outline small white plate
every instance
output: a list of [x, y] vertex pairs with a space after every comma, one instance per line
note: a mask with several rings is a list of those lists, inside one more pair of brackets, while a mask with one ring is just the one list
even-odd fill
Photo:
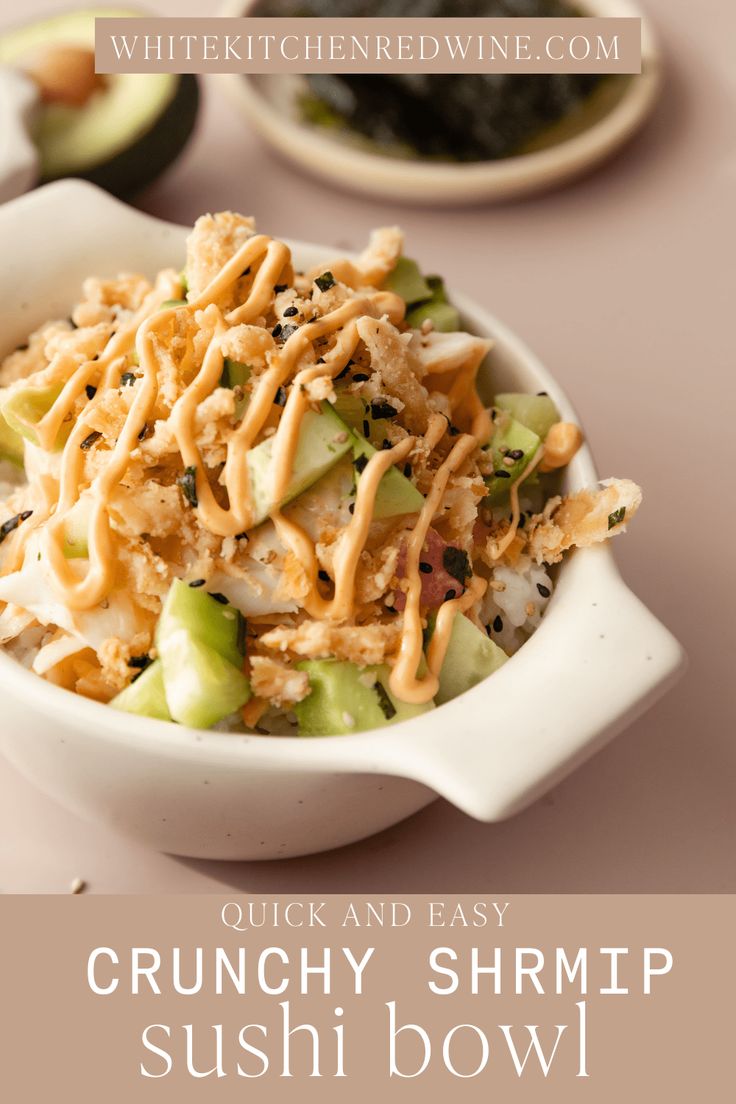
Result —
[[13, 68], [0, 65], [0, 203], [16, 197], [29, 190], [37, 181], [39, 164], [37, 151], [30, 137], [29, 131], [38, 101], [38, 93], [32, 81]]
[[[293, 77], [224, 74], [220, 76], [236, 108], [274, 149], [307, 171], [350, 190], [419, 205], [507, 200], [548, 188], [581, 175], [614, 153], [639, 129], [651, 111], [661, 84], [661, 63], [650, 26], [631, 0], [580, 0], [584, 13], [601, 17], [633, 17], [642, 19], [642, 73], [623, 81], [621, 90], [599, 117], [592, 116], [591, 125], [554, 145], [517, 156], [491, 161], [459, 164], [437, 163], [382, 155], [327, 135], [299, 120], [293, 110]], [[226, 0], [222, 16], [242, 16], [252, 5], [241, 0]]]

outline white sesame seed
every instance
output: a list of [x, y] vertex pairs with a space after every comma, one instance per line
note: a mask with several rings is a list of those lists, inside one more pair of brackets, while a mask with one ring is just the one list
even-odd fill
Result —
[[87, 883], [81, 878], [77, 877], [71, 882], [69, 889], [69, 893], [76, 895], [83, 893], [87, 887]]
[[347, 712], [343, 712], [342, 717], [343, 723], [348, 727], [355, 727], [355, 720], [353, 716]]

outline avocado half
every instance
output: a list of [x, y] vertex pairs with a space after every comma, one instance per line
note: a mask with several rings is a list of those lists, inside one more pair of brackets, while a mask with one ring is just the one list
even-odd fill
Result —
[[[42, 182], [69, 176], [84, 178], [119, 196], [129, 196], [152, 182], [181, 152], [194, 129], [199, 103], [199, 84], [193, 74], [115, 74], [104, 77], [104, 85], [81, 107], [44, 103], [39, 112], [34, 138], [40, 152]], [[22, 67], [24, 60], [46, 47], [69, 44], [94, 49], [94, 21], [96, 17], [131, 17], [141, 12], [102, 8], [71, 11], [12, 29], [0, 35], [0, 62]]]

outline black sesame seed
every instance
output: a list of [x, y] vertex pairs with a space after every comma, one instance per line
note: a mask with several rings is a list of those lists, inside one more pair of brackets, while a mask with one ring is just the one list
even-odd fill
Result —
[[405, 477], [409, 478], [412, 473], [412, 468], [410, 463], [406, 463], [403, 469], [403, 473]]
[[219, 592], [208, 592], [210, 597], [218, 603], [223, 605], [227, 605], [229, 600], [226, 596]]
[[248, 541], [249, 539], [247, 532], [243, 531], [235, 535], [234, 539], [239, 541], [244, 540]]
[[497, 470], [493, 473], [495, 477], [500, 478], [509, 479], [511, 474], [507, 471], [501, 470]]
[[278, 322], [271, 332], [273, 337], [277, 338], [281, 335], [282, 329], [282, 325]]
[[282, 342], [284, 342], [295, 333], [298, 331], [299, 327], [293, 324], [287, 324], [282, 327], [281, 332], [281, 338]]
[[429, 574], [433, 572], [433, 567], [431, 563], [425, 562], [423, 561], [419, 563], [419, 571], [425, 574]]
[[88, 399], [91, 400], [93, 399], [97, 392], [97, 388], [92, 385], [86, 385], [85, 390]]
[[526, 519], [525, 515], [522, 511], [519, 516], [518, 526], [519, 528], [523, 528], [525, 524]]
[[456, 436], [461, 433], [460, 429], [451, 423], [448, 426], [448, 431], [451, 436]]
[[332, 273], [330, 271], [326, 271], [320, 276], [316, 278], [314, 282], [320, 291], [325, 292], [335, 285], [335, 280]]
[[138, 435], [138, 440], [144, 440], [148, 436], [149, 432], [149, 426], [145, 423]]
[[550, 589], [546, 586], [540, 583], [536, 584], [538, 592], [541, 596], [545, 598], [549, 598], [551, 593]]
[[537, 391], [537, 396], [541, 397], [545, 397], [549, 394], [545, 391], [539, 391], [538, 393]]
[[98, 431], [92, 431], [80, 444], [80, 449], [85, 451], [91, 448], [91, 446], [103, 435]]
[[386, 400], [378, 399], [373, 399], [370, 404], [371, 417], [375, 420], [395, 417], [398, 412], [394, 406]]
[[[334, 379], [339, 380], [345, 377], [348, 373], [350, 369], [350, 364], [347, 364]], [[320, 358], [316, 363], [324, 363], [324, 358]]]
[[274, 403], [279, 406], [284, 406], [287, 399], [287, 395], [285, 387], [280, 386], [277, 391], [276, 395], [274, 399]]
[[456, 597], [456, 591], [451, 588], [445, 593], [444, 601], [450, 601]]
[[494, 619], [492, 626], [494, 632], [499, 633], [503, 630], [503, 621], [500, 615], [497, 615]]
[[368, 420], [364, 418], [362, 426], [363, 430], [363, 436], [368, 437], [370, 433], [370, 426]]
[[130, 386], [134, 385], [136, 381], [136, 377], [134, 373], [130, 372], [124, 372], [120, 378], [120, 387]]
[[352, 378], [354, 382], [363, 382], [369, 380], [369, 374], [360, 372], [361, 373], [355, 373]]
[[325, 570], [321, 569], [318, 572], [318, 578], [325, 582], [329, 582], [330, 578], [329, 574]]
[[149, 666], [152, 661], [150, 655], [146, 654], [131, 656], [128, 661], [128, 667], [135, 669], [144, 670]]
[[[324, 357], [320, 356], [317, 360], [317, 363], [323, 363], [325, 362]], [[350, 361], [346, 367], [346, 368], [349, 367], [349, 366]]]
[[26, 510], [10, 518], [0, 525], [0, 544], [24, 521], [28, 519], [34, 511]]
[[199, 588], [205, 585], [206, 579], [196, 579], [188, 583], [190, 588]]
[[287, 289], [288, 285], [286, 284], [276, 284], [273, 289], [276, 294], [281, 293]]
[[384, 438], [381, 445], [381, 449], [383, 450], [387, 450], [391, 448], [392, 446], [390, 440]]
[[251, 266], [249, 266], [243, 270], [241, 274], [241, 278], [243, 278], [249, 275], [251, 271]]
[[283, 311], [283, 317], [291, 317], [295, 316], [299, 313], [297, 306], [290, 306]]
[[508, 457], [516, 461], [521, 460], [524, 456], [523, 450], [519, 449], [514, 449], [507, 452]]
[[354, 459], [353, 464], [356, 469], [359, 473], [362, 473], [368, 463], [368, 458], [364, 455], [359, 455]]
[[348, 507], [348, 510], [351, 515], [355, 514], [354, 513], [355, 507], [355, 503], [351, 502]]

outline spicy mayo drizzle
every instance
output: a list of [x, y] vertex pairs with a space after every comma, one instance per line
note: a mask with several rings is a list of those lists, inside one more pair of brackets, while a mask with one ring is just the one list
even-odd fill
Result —
[[[177, 311], [201, 312], [212, 333], [200, 369], [175, 404], [169, 419], [185, 466], [196, 468], [197, 510], [202, 525], [223, 538], [248, 529], [254, 521], [246, 458], [266, 423], [279, 388], [292, 381], [273, 442], [273, 499], [283, 501], [291, 475], [301, 424], [310, 403], [306, 386], [320, 377], [334, 378], [342, 371], [359, 343], [358, 323], [361, 318], [386, 316], [396, 324], [404, 317], [404, 302], [391, 292], [360, 291], [326, 315], [304, 324], [286, 340], [259, 378], [242, 419], [229, 440], [223, 476], [228, 498], [227, 509], [216, 502], [195, 439], [196, 408], [218, 385], [224, 363], [222, 344], [230, 325], [257, 323], [269, 311], [280, 275], [292, 269], [289, 247], [264, 235], [252, 235], [199, 294], [186, 304], [161, 309], [161, 303], [181, 288], [173, 272], [162, 277], [132, 320], [112, 337], [96, 361], [58, 361], [55, 369], [64, 382], [57, 400], [36, 428], [42, 448], [52, 448], [60, 427], [90, 379], [101, 373], [98, 391], [76, 423], [63, 450], [57, 507], [45, 526], [44, 543], [53, 582], [69, 609], [87, 609], [105, 598], [114, 583], [115, 561], [108, 506], [112, 493], [122, 479], [142, 431], [155, 406], [158, 393], [156, 343], [161, 332], [171, 326]], [[419, 605], [421, 582], [418, 568], [421, 549], [450, 477], [490, 433], [490, 422], [474, 388], [475, 366], [452, 396], [452, 406], [464, 403], [472, 418], [472, 433], [460, 436], [438, 471], [407, 545], [407, 595], [399, 652], [389, 683], [397, 699], [420, 703], [433, 698], [455, 615], [468, 609], [482, 594], [486, 582], [473, 577], [463, 595], [441, 605], [429, 654], [429, 673], [417, 679], [423, 644]], [[334, 597], [325, 599], [318, 586], [318, 565], [314, 543], [296, 523], [277, 510], [271, 514], [279, 536], [303, 568], [307, 590], [300, 603], [311, 616], [343, 622], [353, 616], [356, 569], [367, 538], [380, 481], [393, 464], [406, 460], [417, 442], [409, 436], [392, 448], [375, 452], [359, 476], [353, 516], [341, 534], [334, 560]], [[107, 464], [90, 486], [89, 565], [83, 578], [64, 556], [64, 524], [79, 497], [85, 459], [80, 445], [89, 431], [86, 416], [107, 389], [118, 386], [120, 373], [134, 341], [141, 370], [132, 404]], [[259, 263], [245, 301], [224, 315], [215, 302], [252, 265]], [[335, 336], [335, 342], [320, 362], [294, 373], [299, 362], [317, 339]], [[443, 415], [433, 415], [426, 436], [435, 446], [447, 426]], [[193, 348], [189, 338], [181, 366], [191, 364]]]

